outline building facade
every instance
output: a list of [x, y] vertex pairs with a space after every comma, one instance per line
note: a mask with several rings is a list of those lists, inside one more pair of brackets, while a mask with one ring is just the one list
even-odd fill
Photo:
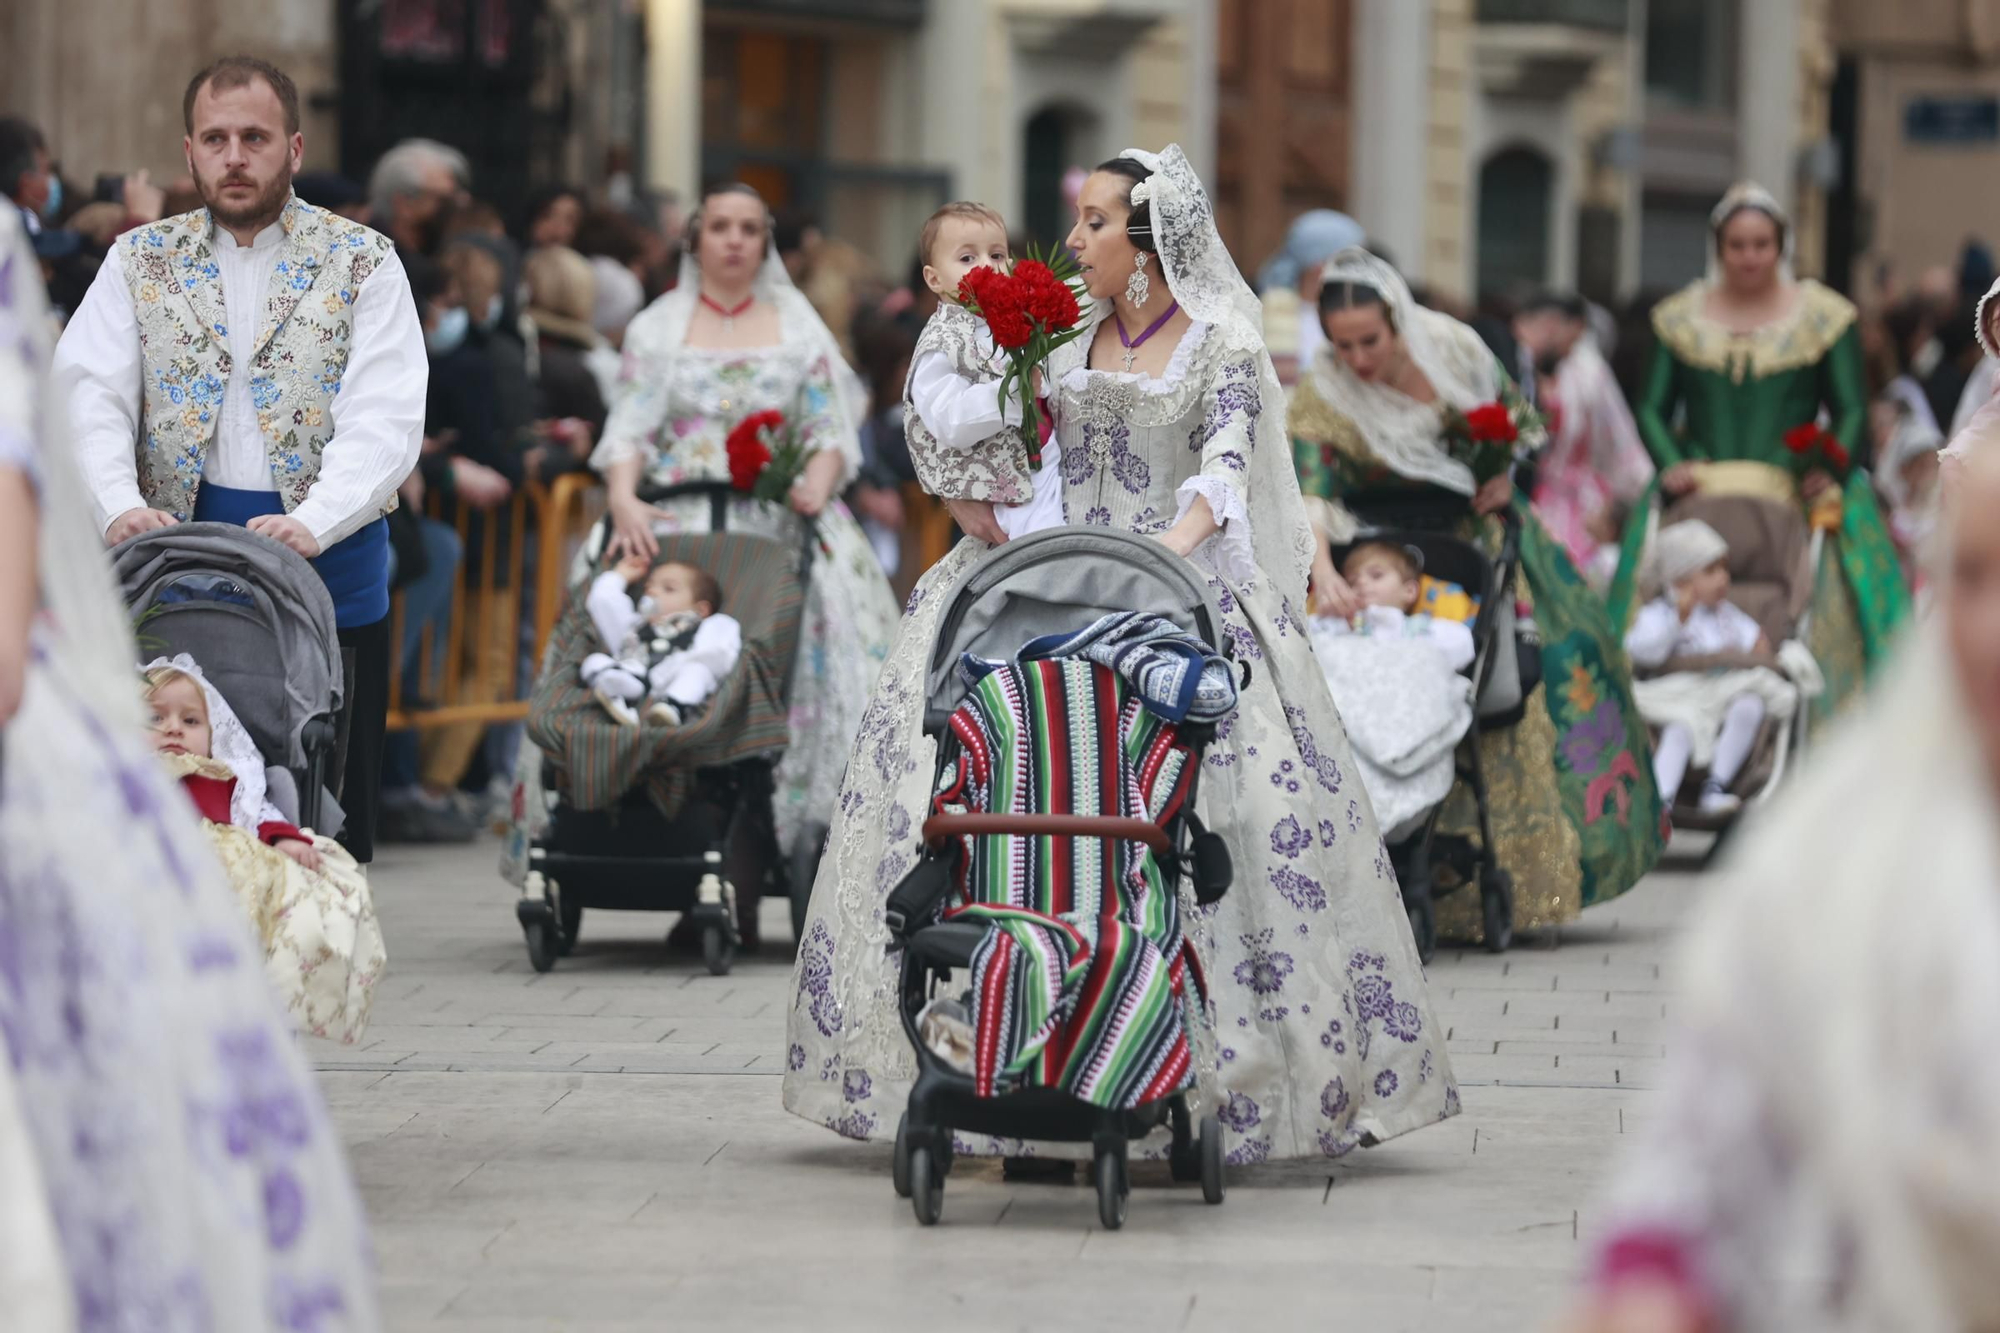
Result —
[[1954, 264], [1968, 239], [2000, 245], [2000, 240], [2000, 110], [2000, 0], [1898, 0], [1892, 5], [1866, 0], [1835, 0], [1830, 32], [1840, 60], [1839, 93], [1832, 111], [1847, 148], [1839, 221], [1830, 233], [1829, 272], [1865, 293], [1885, 266], [1907, 284], [1929, 267]]

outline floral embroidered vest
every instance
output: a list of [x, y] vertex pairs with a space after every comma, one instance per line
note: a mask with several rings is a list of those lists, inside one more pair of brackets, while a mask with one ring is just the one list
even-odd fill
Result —
[[[208, 451], [222, 414], [224, 387], [233, 367], [219, 267], [213, 257], [213, 223], [206, 209], [136, 229], [122, 237], [124, 275], [131, 293], [143, 357], [142, 430], [137, 446], [137, 481], [148, 506], [190, 519]], [[388, 237], [292, 197], [283, 210], [283, 247], [267, 290], [248, 374], [277, 489], [287, 514], [296, 508], [316, 481], [332, 427], [331, 403], [341, 384], [351, 345], [353, 310], [361, 288], [392, 248]]]
[[[916, 411], [906, 382], [904, 424], [909, 453], [919, 481], [927, 492], [940, 498], [978, 500], [1007, 505], [1023, 504], [1031, 498], [1034, 486], [1027, 465], [1029, 452], [1020, 427], [1010, 427], [966, 450], [944, 447]], [[978, 317], [951, 302], [941, 302], [920, 336], [911, 363], [930, 352], [943, 353], [955, 374], [975, 383], [997, 382], [1002, 374], [980, 350]]]

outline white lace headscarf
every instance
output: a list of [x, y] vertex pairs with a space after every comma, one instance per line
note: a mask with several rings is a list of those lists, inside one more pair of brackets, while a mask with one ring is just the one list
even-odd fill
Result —
[[1331, 286], [1351, 283], [1380, 293], [1392, 324], [1410, 356], [1438, 396], [1436, 403], [1422, 403], [1381, 381], [1364, 382], [1349, 369], [1331, 345], [1321, 349], [1310, 372], [1313, 388], [1329, 405], [1352, 422], [1381, 461], [1400, 476], [1471, 496], [1475, 488], [1471, 469], [1450, 457], [1441, 441], [1443, 406], [1465, 411], [1495, 401], [1500, 391], [1499, 363], [1471, 329], [1453, 318], [1418, 305], [1400, 274], [1385, 261], [1361, 248], [1342, 251], [1325, 268], [1322, 281]]
[[[673, 361], [685, 345], [688, 326], [701, 297], [700, 270], [692, 244], [683, 247], [677, 284], [631, 320], [626, 332], [627, 357], [645, 356], [647, 364], [631, 364], [613, 397], [604, 433], [589, 463], [600, 473], [636, 452], [648, 453], [659, 447], [660, 422], [642, 404], [654, 399], [641, 390], [663, 386], [672, 375]], [[752, 284], [753, 297], [776, 306], [785, 341], [800, 339], [827, 358], [833, 370], [836, 415], [843, 428], [834, 445], [846, 460], [848, 479], [862, 466], [858, 430], [868, 411], [867, 392], [816, 309], [793, 282], [775, 247], [773, 218], [765, 208], [766, 253]], [[689, 238], [697, 236], [702, 212], [698, 208], [689, 223]]]
[[[1269, 354], [1262, 350], [1262, 306], [1220, 239], [1209, 198], [1180, 146], [1169, 144], [1160, 154], [1129, 148], [1119, 156], [1139, 163], [1153, 174], [1132, 187], [1132, 204], [1149, 204], [1152, 233], [1164, 278], [1171, 293], [1191, 319], [1229, 331], [1257, 347], [1261, 409], [1257, 419], [1246, 489], [1257, 516], [1252, 519], [1252, 544], [1258, 567], [1285, 575], [1280, 593], [1301, 605], [1315, 542], [1298, 486], [1285, 424], [1286, 397]], [[1111, 303], [1099, 302], [1095, 317], [1101, 319]]]
[[1731, 187], [1710, 215], [1710, 240], [1706, 281], [1711, 287], [1723, 281], [1721, 262], [1721, 231], [1725, 224], [1738, 213], [1748, 210], [1764, 214], [1776, 224], [1783, 239], [1779, 271], [1780, 281], [1789, 282], [1795, 279], [1796, 230], [1790, 217], [1774, 195], [1753, 182], [1744, 182]]
[[189, 654], [179, 654], [171, 658], [158, 657], [141, 668], [145, 675], [164, 668], [174, 669], [194, 680], [202, 690], [207, 708], [211, 737], [211, 757], [229, 768], [236, 780], [231, 799], [231, 824], [254, 832], [264, 822], [290, 822], [266, 797], [265, 759], [230, 705]]

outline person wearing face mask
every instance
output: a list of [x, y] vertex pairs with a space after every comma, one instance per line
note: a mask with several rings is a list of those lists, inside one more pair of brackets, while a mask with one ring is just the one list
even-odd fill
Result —
[[1545, 292], [1529, 300], [1512, 322], [1515, 339], [1530, 358], [1539, 388], [1537, 404], [1547, 421], [1550, 442], [1538, 461], [1533, 508], [1580, 568], [1587, 568], [1598, 555], [1602, 520], [1616, 507], [1637, 502], [1654, 475], [1653, 464], [1589, 322], [1589, 306], [1579, 297]]
[[[1515, 930], [1543, 930], [1575, 919], [1585, 908], [1623, 894], [1654, 866], [1662, 847], [1662, 807], [1652, 779], [1648, 738], [1635, 701], [1621, 633], [1560, 542], [1551, 535], [1505, 470], [1481, 484], [1445, 444], [1446, 416], [1502, 401], [1513, 386], [1501, 362], [1469, 324], [1418, 305], [1400, 274], [1379, 257], [1355, 248], [1336, 256], [1326, 267], [1320, 307], [1328, 342], [1293, 393], [1288, 421], [1301, 488], [1314, 500], [1323, 539], [1315, 554], [1314, 611], [1346, 617], [1358, 610], [1355, 592], [1331, 564], [1327, 541], [1347, 541], [1358, 524], [1448, 531], [1497, 557], [1509, 525], [1519, 532], [1519, 572], [1498, 633], [1514, 650], [1500, 654], [1495, 673], [1530, 684], [1537, 671], [1545, 687], [1524, 690], [1518, 723], [1477, 732], [1496, 851], [1513, 880]], [[1460, 892], [1438, 901], [1437, 928], [1441, 939], [1484, 939], [1480, 896]], [[1447, 804], [1441, 828], [1465, 837], [1476, 827], [1462, 793]], [[1531, 614], [1536, 633], [1510, 630], [1505, 619]], [[1528, 453], [1541, 443], [1532, 429], [1519, 446]]]
[[[1658, 345], [1635, 413], [1643, 439], [1662, 471], [1658, 483], [1665, 494], [1745, 495], [1805, 506], [1828, 538], [1815, 582], [1809, 647], [1828, 685], [1814, 704], [1816, 714], [1826, 717], [1859, 694], [1872, 667], [1884, 658], [1909, 605], [1900, 564], [1869, 479], [1869, 412], [1857, 311], [1842, 295], [1791, 274], [1792, 223], [1774, 197], [1755, 185], [1738, 185], [1712, 213], [1712, 260], [1709, 274], [1655, 307], [1652, 320]], [[1789, 432], [1824, 420], [1846, 459], [1836, 465], [1819, 458], [1802, 470], [1785, 440]], [[1614, 613], [1626, 606], [1639, 561], [1633, 541], [1613, 593]]]
[[342, 838], [358, 862], [370, 860], [390, 672], [387, 514], [419, 453], [427, 379], [422, 327], [390, 238], [297, 199], [291, 186], [305, 152], [297, 87], [281, 69], [251, 57], [227, 57], [196, 74], [183, 97], [185, 161], [206, 207], [128, 232], [115, 244], [58, 346], [55, 368], [107, 545], [191, 520], [239, 523], [311, 560], [333, 601], [352, 709], [341, 800], [349, 819]]

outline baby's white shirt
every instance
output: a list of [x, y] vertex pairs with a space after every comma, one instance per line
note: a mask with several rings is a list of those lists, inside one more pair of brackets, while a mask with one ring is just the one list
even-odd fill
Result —
[[1369, 606], [1361, 613], [1359, 625], [1334, 617], [1321, 618], [1318, 623], [1335, 635], [1361, 635], [1371, 637], [1420, 639], [1430, 644], [1442, 655], [1452, 672], [1462, 671], [1472, 663], [1476, 655], [1476, 645], [1470, 629], [1462, 623], [1425, 614], [1408, 615], [1399, 609], [1387, 606]]
[[[1011, 394], [1003, 405], [999, 380], [975, 383], [959, 375], [943, 352], [926, 351], [912, 363], [909, 385], [910, 406], [944, 448], [967, 450], [1007, 428], [1021, 426], [1023, 417], [1018, 396]], [[1059, 443], [1053, 434], [1041, 449], [1042, 468], [1032, 474], [1034, 495], [1022, 505], [993, 505], [996, 522], [1011, 540], [1063, 524]], [[992, 354], [997, 372], [1005, 373], [997, 352]], [[987, 334], [980, 332], [982, 350], [988, 346]]]
[[1634, 663], [1647, 668], [1657, 667], [1673, 658], [1752, 652], [1763, 635], [1758, 622], [1728, 600], [1714, 607], [1696, 607], [1684, 624], [1680, 619], [1677, 607], [1670, 597], [1660, 597], [1644, 605], [1626, 637], [1626, 648]]

